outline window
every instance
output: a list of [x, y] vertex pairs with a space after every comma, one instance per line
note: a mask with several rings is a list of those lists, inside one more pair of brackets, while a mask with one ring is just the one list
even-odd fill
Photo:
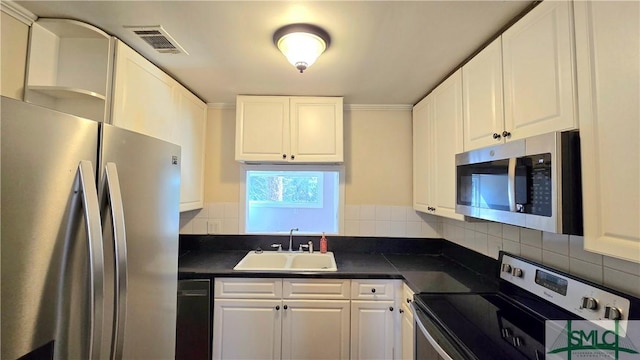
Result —
[[328, 234], [336, 234], [340, 233], [341, 214], [344, 184], [343, 177], [343, 166], [317, 166], [295, 165], [283, 166], [261, 165], [246, 165], [243, 169], [244, 188], [242, 192], [241, 206], [243, 206], [244, 233], [258, 233], [262, 234], [271, 233], [288, 233], [293, 228], [299, 228], [299, 233], [318, 234], [324, 232]]

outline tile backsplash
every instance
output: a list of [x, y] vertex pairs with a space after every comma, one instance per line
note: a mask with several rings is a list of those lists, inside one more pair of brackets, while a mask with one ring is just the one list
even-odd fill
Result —
[[502, 250], [515, 254], [603, 285], [640, 297], [640, 264], [634, 263], [590, 252], [583, 250], [583, 236], [565, 235], [557, 234], [522, 228], [510, 225], [485, 221], [467, 222], [449, 219], [443, 219], [443, 238], [494, 258], [498, 258], [498, 252]]
[[[346, 205], [344, 211], [344, 226], [342, 235], [349, 236], [390, 237], [425, 238], [442, 238], [442, 221], [438, 217], [417, 212], [412, 207], [400, 206], [356, 205]], [[209, 203], [202, 209], [182, 213], [180, 220], [180, 234], [217, 234], [234, 235], [240, 233], [239, 222], [239, 203]]]
[[[343, 236], [377, 237], [442, 238], [480, 253], [497, 259], [499, 250], [503, 250], [544, 264], [603, 285], [640, 297], [640, 264], [634, 263], [590, 252], [583, 250], [583, 237], [550, 233], [504, 224], [478, 220], [469, 222], [443, 218], [418, 212], [407, 206], [345, 205]], [[180, 220], [180, 234], [221, 234], [232, 235], [239, 234], [239, 203], [210, 203], [200, 210], [182, 213]]]

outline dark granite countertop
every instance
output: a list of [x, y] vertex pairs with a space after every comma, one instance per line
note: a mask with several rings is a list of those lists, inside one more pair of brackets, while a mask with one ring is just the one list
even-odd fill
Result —
[[192, 250], [182, 255], [179, 259], [179, 278], [247, 277], [272, 277], [289, 278], [302, 277], [325, 278], [351, 278], [404, 279], [412, 290], [416, 293], [451, 292], [492, 292], [497, 291], [497, 283], [489, 272], [482, 273], [465, 266], [448, 256], [441, 254], [398, 254], [339, 252], [334, 253], [338, 269], [336, 272], [282, 272], [236, 271], [232, 268], [246, 255], [247, 251], [232, 250], [224, 251], [200, 250]]

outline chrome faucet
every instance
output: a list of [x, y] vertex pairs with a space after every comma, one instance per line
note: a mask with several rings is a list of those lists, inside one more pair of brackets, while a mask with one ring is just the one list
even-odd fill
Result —
[[293, 228], [291, 229], [290, 230], [290, 234], [289, 245], [289, 249], [288, 247], [289, 252], [291, 252], [293, 251], [292, 242], [292, 235], [293, 231], [299, 231], [299, 229], [297, 228]]

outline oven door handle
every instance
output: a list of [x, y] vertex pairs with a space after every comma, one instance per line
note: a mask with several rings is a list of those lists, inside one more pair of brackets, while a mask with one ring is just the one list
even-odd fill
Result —
[[411, 302], [410, 306], [414, 315], [414, 321], [418, 326], [420, 331], [441, 357], [445, 360], [454, 360], [442, 347], [433, 337], [426, 329], [422, 322], [421, 317], [426, 317], [426, 314], [421, 310], [415, 306], [415, 302]]

